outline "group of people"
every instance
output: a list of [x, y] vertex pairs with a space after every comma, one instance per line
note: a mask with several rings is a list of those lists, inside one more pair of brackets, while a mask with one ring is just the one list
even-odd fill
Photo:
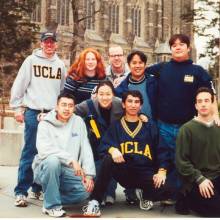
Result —
[[142, 51], [136, 50], [130, 52], [126, 62], [123, 50], [120, 46], [115, 45], [109, 48], [109, 60], [110, 64], [106, 69], [99, 51], [92, 48], [88, 48], [82, 51], [66, 73], [64, 64], [58, 57], [56, 53], [57, 45], [57, 37], [55, 33], [45, 32], [41, 34], [41, 48], [34, 50], [32, 55], [28, 56], [23, 63], [12, 87], [10, 105], [15, 111], [15, 119], [19, 122], [25, 122], [24, 141], [18, 172], [18, 181], [15, 190], [15, 205], [19, 207], [28, 206], [27, 197], [43, 200], [42, 212], [56, 218], [65, 215], [64, 205], [78, 203], [88, 199], [88, 204], [82, 208], [85, 216], [101, 216], [100, 205], [113, 204], [116, 198], [115, 192], [118, 183], [125, 188], [124, 193], [128, 204], [138, 204], [142, 210], [150, 210], [156, 201], [167, 203], [175, 202], [176, 213], [187, 214], [192, 210], [203, 216], [216, 217], [220, 216], [218, 205], [220, 201], [220, 144], [218, 136], [220, 132], [218, 111], [211, 77], [201, 66], [193, 64], [189, 56], [190, 48], [190, 38], [183, 34], [174, 34], [169, 41], [172, 57], [170, 61], [160, 63], [147, 67], [147, 57]]

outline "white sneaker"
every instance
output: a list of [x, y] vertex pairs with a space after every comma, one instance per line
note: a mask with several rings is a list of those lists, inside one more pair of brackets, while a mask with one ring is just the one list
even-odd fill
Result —
[[31, 199], [35, 199], [38, 200], [43, 201], [43, 192], [39, 191], [41, 192], [35, 192], [31, 191], [29, 194], [29, 198]]
[[105, 201], [106, 205], [113, 205], [115, 201], [115, 199], [111, 196], [106, 196], [106, 197]]
[[144, 200], [143, 195], [143, 191], [140, 189], [136, 189], [136, 194], [140, 202], [140, 209], [148, 211], [148, 210], [152, 209], [154, 204], [153, 203], [152, 201], [148, 200]]
[[101, 214], [99, 206], [99, 202], [96, 200], [92, 200], [88, 202], [88, 205], [87, 205], [82, 208], [83, 214], [84, 216], [88, 216], [97, 217], [101, 216]]
[[52, 217], [61, 217], [65, 215], [67, 213], [61, 208], [47, 209], [43, 207], [42, 210], [43, 213], [46, 214], [47, 214]]
[[16, 199], [15, 200], [14, 205], [18, 207], [27, 207], [28, 203], [27, 205], [27, 197], [24, 195], [16, 195]]

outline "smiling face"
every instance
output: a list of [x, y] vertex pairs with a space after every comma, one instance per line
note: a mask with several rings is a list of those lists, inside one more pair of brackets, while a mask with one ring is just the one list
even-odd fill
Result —
[[119, 68], [123, 68], [124, 66], [125, 60], [123, 52], [123, 49], [120, 47], [113, 47], [109, 49], [109, 61], [113, 68], [117, 69]]
[[187, 44], [180, 41], [180, 39], [177, 39], [171, 47], [172, 54], [172, 58], [177, 61], [183, 61], [189, 59], [189, 55], [190, 49], [187, 45]]
[[89, 52], [86, 54], [85, 61], [86, 75], [89, 77], [94, 77], [96, 73], [97, 61], [97, 60], [94, 53], [90, 52]]
[[98, 89], [97, 96], [98, 103], [99, 103], [101, 107], [107, 109], [111, 107], [112, 103], [113, 95], [114, 97], [112, 89], [107, 85], [104, 85], [102, 86]]
[[67, 122], [73, 114], [75, 106], [73, 99], [68, 98], [64, 97], [62, 97], [58, 102], [56, 107], [57, 115], [57, 119], [62, 122]]
[[137, 54], [135, 54], [132, 58], [130, 62], [129, 63], [129, 67], [131, 72], [132, 78], [133, 79], [137, 81], [139, 81], [144, 76], [144, 72], [146, 64], [141, 59], [139, 55]]

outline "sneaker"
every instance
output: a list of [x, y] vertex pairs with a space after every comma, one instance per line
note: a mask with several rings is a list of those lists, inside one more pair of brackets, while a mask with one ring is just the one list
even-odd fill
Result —
[[143, 191], [140, 189], [136, 189], [136, 194], [140, 202], [139, 205], [140, 205], [140, 209], [148, 211], [149, 210], [153, 208], [153, 202], [149, 200], [144, 200], [143, 195]]
[[31, 191], [29, 194], [29, 198], [31, 199], [35, 199], [38, 200], [43, 201], [43, 192], [39, 191], [41, 192], [35, 192]]
[[16, 197], [14, 205], [18, 207], [27, 207], [28, 203], [27, 205], [27, 197], [24, 195], [16, 195]]
[[132, 194], [128, 194], [130, 195], [126, 195], [126, 203], [129, 205], [134, 205], [138, 204], [138, 199], [135, 193], [134, 195]]
[[175, 204], [176, 202], [177, 201], [170, 199], [165, 200], [161, 201], [162, 206], [163, 205], [167, 205], [170, 206]]
[[106, 196], [105, 203], [107, 205], [113, 205], [115, 201], [115, 199], [111, 196]]
[[61, 208], [47, 209], [43, 207], [42, 210], [43, 213], [46, 214], [47, 214], [52, 217], [61, 217], [65, 215], [67, 213]]
[[98, 201], [94, 200], [92, 200], [88, 202], [88, 205], [87, 205], [82, 208], [83, 214], [84, 216], [88, 216], [97, 217], [101, 216], [101, 214]]

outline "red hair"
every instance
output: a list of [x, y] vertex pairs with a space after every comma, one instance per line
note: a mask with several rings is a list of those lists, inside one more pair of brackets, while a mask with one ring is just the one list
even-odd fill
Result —
[[77, 60], [73, 63], [68, 71], [68, 76], [73, 76], [71, 77], [75, 80], [83, 80], [86, 78], [85, 71], [85, 61], [87, 53], [91, 52], [92, 53], [95, 55], [97, 62], [96, 71], [96, 75], [97, 79], [104, 79], [106, 75], [105, 73], [105, 69], [102, 57], [98, 51], [92, 48], [85, 48], [80, 54]]

